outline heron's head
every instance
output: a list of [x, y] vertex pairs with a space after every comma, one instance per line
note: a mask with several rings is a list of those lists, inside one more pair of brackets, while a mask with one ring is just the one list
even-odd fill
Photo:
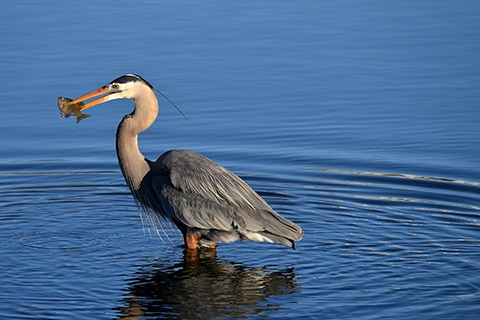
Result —
[[[72, 104], [83, 102], [84, 104], [81, 108], [81, 110], [112, 100], [125, 98], [130, 99], [134, 99], [140, 96], [141, 92], [148, 88], [150, 88], [153, 92], [154, 87], [140, 76], [133, 74], [126, 74], [114, 80], [107, 85], [86, 94], [72, 101]], [[101, 97], [89, 102], [84, 101], [100, 96]]]

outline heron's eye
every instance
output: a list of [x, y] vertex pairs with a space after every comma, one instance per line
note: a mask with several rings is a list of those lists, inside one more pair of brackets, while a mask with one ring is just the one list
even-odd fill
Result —
[[117, 84], [113, 84], [112, 87], [113, 89], [118, 90], [119, 89], [119, 85]]

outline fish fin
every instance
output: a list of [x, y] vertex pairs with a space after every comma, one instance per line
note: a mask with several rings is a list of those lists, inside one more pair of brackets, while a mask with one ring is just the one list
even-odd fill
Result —
[[88, 114], [83, 114], [80, 116], [78, 116], [76, 122], [77, 124], [82, 120], [91, 116]]
[[67, 118], [71, 115], [65, 113], [62, 111], [60, 111], [60, 117], [61, 119], [66, 118]]

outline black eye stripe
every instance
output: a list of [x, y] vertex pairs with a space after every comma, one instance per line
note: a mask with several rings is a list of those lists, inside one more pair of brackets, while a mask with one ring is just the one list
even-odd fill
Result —
[[122, 84], [124, 83], [140, 81], [146, 84], [153, 90], [154, 90], [154, 87], [144, 79], [141, 77], [137, 75], [133, 74], [126, 74], [112, 81], [110, 84], [118, 83]]

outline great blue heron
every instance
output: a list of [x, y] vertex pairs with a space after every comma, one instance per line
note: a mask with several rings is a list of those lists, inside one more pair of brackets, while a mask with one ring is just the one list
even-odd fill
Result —
[[149, 128], [158, 116], [158, 103], [153, 86], [141, 77], [133, 74], [126, 74], [114, 80], [109, 84], [76, 99], [70, 102], [76, 104], [98, 96], [102, 96], [83, 105], [82, 110], [107, 101], [123, 98], [133, 99], [136, 107], [132, 113], [124, 116], [117, 129], [116, 138], [116, 147], [119, 164], [128, 186], [141, 210], [148, 215], [169, 219], [181, 230], [187, 249], [197, 249], [198, 246], [215, 248], [217, 242], [229, 242], [241, 239], [285, 244], [295, 249], [295, 241], [301, 240], [303, 233], [298, 225], [282, 217], [276, 212], [246, 183], [235, 174], [204, 156], [188, 150], [171, 150], [164, 153], [155, 162], [145, 158], [138, 148], [137, 135]]

